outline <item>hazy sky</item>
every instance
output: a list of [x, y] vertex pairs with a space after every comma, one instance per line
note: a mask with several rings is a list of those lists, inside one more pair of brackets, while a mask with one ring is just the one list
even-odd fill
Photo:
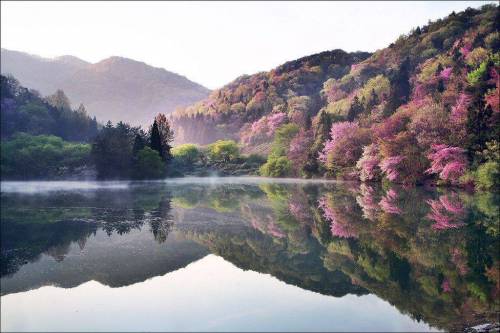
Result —
[[459, 11], [469, 7], [478, 7], [487, 2], [458, 2], [292, 2], [66, 2], [1, 2], [1, 47], [9, 49], [23, 51], [48, 57], [70, 54], [91, 62], [96, 62], [113, 55], [128, 57], [179, 73], [212, 89], [222, 86], [242, 74], [249, 74], [270, 69], [286, 61], [330, 49], [340, 48], [349, 51], [363, 50], [372, 51], [385, 47], [402, 34], [417, 26], [445, 16], [454, 10]]

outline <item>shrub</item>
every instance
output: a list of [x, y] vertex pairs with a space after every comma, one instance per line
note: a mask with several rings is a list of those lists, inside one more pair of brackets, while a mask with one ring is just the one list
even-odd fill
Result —
[[286, 157], [283, 156], [279, 157], [273, 157], [269, 158], [267, 162], [260, 167], [259, 171], [262, 176], [275, 177], [284, 177], [290, 174], [292, 167], [291, 163]]
[[239, 157], [239, 149], [235, 141], [231, 140], [219, 140], [209, 145], [208, 146], [208, 156], [212, 162], [217, 162], [215, 163], [222, 162], [226, 163], [232, 161], [233, 161]]
[[473, 86], [478, 84], [485, 76], [487, 72], [487, 63], [485, 60], [477, 69], [469, 73], [468, 73], [467, 77], [469, 84]]
[[474, 68], [483, 62], [488, 59], [488, 54], [487, 50], [481, 47], [478, 47], [473, 50], [467, 55], [466, 60], [467, 64], [472, 67]]
[[176, 161], [180, 164], [184, 166], [188, 166], [193, 164], [198, 160], [200, 156], [200, 152], [197, 145], [193, 144], [184, 144], [177, 146], [172, 149], [172, 155]]
[[165, 176], [166, 169], [165, 164], [157, 151], [152, 149], [147, 146], [138, 152], [136, 162], [134, 166], [134, 178], [139, 179], [156, 179], [161, 178]]
[[90, 145], [86, 144], [80, 144], [67, 142], [58, 137], [50, 135], [44, 135], [34, 136], [23, 133], [19, 133], [14, 135], [12, 140], [3, 142], [1, 146], [1, 177], [11, 178], [26, 179], [41, 177], [48, 178], [60, 175], [63, 172], [87, 165], [90, 161]]
[[271, 156], [276, 157], [282, 156], [286, 155], [290, 145], [291, 140], [296, 136], [299, 131], [299, 127], [295, 124], [291, 123], [289, 124], [283, 125], [277, 129], [275, 134], [271, 152]]
[[245, 159], [245, 163], [248, 165], [261, 165], [265, 163], [266, 162], [266, 158], [263, 156], [256, 154], [249, 154]]
[[499, 184], [500, 174], [497, 162], [489, 161], [479, 166], [475, 173], [475, 182], [477, 187], [482, 190], [492, 190], [498, 188]]

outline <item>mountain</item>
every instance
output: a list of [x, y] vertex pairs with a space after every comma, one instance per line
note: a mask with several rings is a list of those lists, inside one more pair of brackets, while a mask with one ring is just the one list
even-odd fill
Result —
[[173, 120], [176, 131], [176, 139], [179, 143], [188, 142], [204, 144], [223, 138], [231, 138], [239, 141], [243, 138], [245, 129], [254, 122], [272, 113], [288, 112], [293, 113], [292, 108], [296, 108], [298, 112], [305, 113], [310, 112], [303, 107], [318, 109], [322, 103], [320, 93], [324, 82], [330, 78], [340, 78], [349, 72], [350, 66], [367, 58], [372, 54], [365, 52], [348, 53], [338, 49], [309, 56], [293, 61], [288, 62], [269, 72], [263, 72], [252, 75], [244, 75], [220, 89], [213, 91], [208, 98], [187, 108], [177, 110], [173, 115]]
[[75, 105], [83, 103], [90, 114], [102, 122], [109, 120], [116, 122], [121, 120], [136, 125], [149, 125], [157, 112], [170, 113], [177, 107], [191, 104], [206, 97], [210, 93], [208, 89], [181, 76], [163, 69], [150, 66], [142, 62], [120, 57], [111, 57], [94, 64], [82, 60], [76, 57], [68, 55], [49, 59], [21, 52], [1, 49], [1, 74], [12, 74], [23, 86], [38, 90], [43, 95], [53, 94], [57, 89], [62, 89]]
[[220, 89], [213, 91], [208, 98], [191, 106], [174, 112], [172, 118], [178, 141], [205, 144], [218, 139], [227, 138], [236, 140], [242, 147], [244, 152], [256, 152], [269, 156], [268, 161], [261, 171], [263, 175], [282, 176], [324, 176], [370, 180], [383, 179], [398, 183], [421, 183], [428, 180], [456, 184], [470, 183], [474, 173], [478, 181], [488, 185], [498, 171], [500, 124], [499, 99], [498, 94], [500, 62], [499, 6], [491, 3], [478, 9], [470, 8], [414, 29], [386, 47], [373, 53], [349, 53], [339, 50], [325, 52], [289, 62], [270, 71], [241, 77]]

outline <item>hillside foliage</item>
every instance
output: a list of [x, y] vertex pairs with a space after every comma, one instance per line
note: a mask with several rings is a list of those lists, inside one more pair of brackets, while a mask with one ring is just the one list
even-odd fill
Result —
[[[178, 141], [206, 144], [221, 139], [233, 139], [241, 145], [243, 152], [256, 152], [268, 156], [268, 165], [262, 168], [263, 174], [286, 176], [324, 176], [367, 181], [384, 179], [394, 183], [415, 184], [427, 182], [468, 186], [473, 183], [491, 184], [493, 177], [498, 177], [498, 155], [500, 130], [498, 93], [500, 64], [499, 6], [493, 4], [477, 9], [468, 9], [414, 29], [385, 48], [372, 53], [346, 53], [340, 50], [329, 51], [289, 62], [273, 70], [239, 78], [213, 93], [206, 99], [190, 107], [178, 110], [171, 116]], [[276, 153], [276, 141], [281, 129], [292, 124], [301, 129]]]
[[80, 105], [77, 109], [72, 109], [70, 102], [63, 91], [59, 90], [44, 99], [37, 91], [30, 90], [20, 85], [16, 79], [10, 76], [5, 76], [1, 75], [1, 139], [7, 139], [17, 132], [22, 132], [34, 135], [54, 135], [60, 137], [65, 140], [72, 141], [88, 142], [97, 134], [98, 126], [96, 119], [89, 116], [84, 106]]

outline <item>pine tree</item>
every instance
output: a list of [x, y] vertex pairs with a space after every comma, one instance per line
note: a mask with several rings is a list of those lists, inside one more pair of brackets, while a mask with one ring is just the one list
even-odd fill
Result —
[[156, 119], [155, 120], [151, 129], [150, 142], [150, 148], [158, 152], [161, 158], [164, 159], [162, 145], [161, 138], [158, 126]]
[[323, 110], [319, 113], [318, 120], [313, 129], [314, 135], [314, 141], [311, 149], [308, 155], [307, 161], [303, 168], [304, 173], [309, 176], [318, 172], [319, 167], [317, 158], [319, 151], [323, 148], [324, 142], [330, 138], [330, 131], [332, 120], [330, 116]]
[[163, 159], [167, 162], [171, 160], [172, 156], [170, 151], [172, 147], [171, 144], [174, 138], [174, 134], [172, 129], [165, 115], [160, 113], [156, 116], [155, 121], [156, 122], [160, 138], [160, 142], [162, 151], [161, 155]]
[[136, 134], [135, 136], [133, 148], [133, 156], [136, 157], [138, 152], [146, 147], [146, 143], [144, 139], [140, 134]]
[[[347, 116], [348, 121], [352, 121], [355, 119], [357, 115], [361, 114], [364, 110], [364, 108], [359, 99], [357, 96], [355, 96], [353, 102], [350, 107]], [[367, 110], [369, 106], [377, 104], [377, 100], [378, 100], [377, 96], [374, 91], [373, 89], [372, 91], [372, 95], [367, 105]]]

